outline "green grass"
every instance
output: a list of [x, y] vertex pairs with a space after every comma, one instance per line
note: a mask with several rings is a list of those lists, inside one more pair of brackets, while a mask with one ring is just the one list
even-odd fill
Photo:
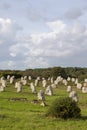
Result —
[[[51, 98], [51, 96], [46, 96], [46, 102], [47, 106], [45, 107], [40, 106], [40, 103], [36, 104], [32, 104], [31, 102], [33, 99], [37, 99], [37, 95], [36, 94], [32, 94], [30, 89], [29, 86], [23, 86], [23, 91], [20, 93], [16, 93], [16, 88], [15, 90], [14, 85], [9, 85], [9, 82], [5, 92], [1, 92], [0, 95], [0, 130], [86, 130], [87, 128], [87, 94], [82, 94], [80, 89], [79, 91], [78, 89], [79, 98], [79, 102], [78, 104], [81, 110], [81, 115], [82, 115], [80, 119], [72, 119], [65, 120], [61, 119], [57, 119], [49, 117], [49, 118], [45, 116], [45, 114], [50, 105], [53, 101], [54, 100], [59, 97], [64, 97], [68, 96], [68, 93], [66, 91], [66, 87], [63, 85], [61, 84], [57, 87], [59, 88], [54, 89], [54, 94]], [[7, 100], [10, 98], [26, 98], [29, 100], [27, 101], [11, 101]], [[41, 86], [40, 86], [36, 88], [38, 89], [37, 90], [41, 89]], [[76, 88], [74, 87], [73, 89], [75, 90]]]

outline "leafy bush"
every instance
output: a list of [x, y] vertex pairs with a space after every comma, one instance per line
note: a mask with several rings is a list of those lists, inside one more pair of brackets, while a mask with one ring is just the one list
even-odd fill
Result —
[[60, 98], [55, 100], [49, 108], [46, 114], [48, 116], [59, 118], [67, 119], [70, 118], [79, 118], [81, 115], [80, 111], [81, 113], [81, 111], [76, 102], [71, 99], [72, 98], [67, 97], [65, 98]]

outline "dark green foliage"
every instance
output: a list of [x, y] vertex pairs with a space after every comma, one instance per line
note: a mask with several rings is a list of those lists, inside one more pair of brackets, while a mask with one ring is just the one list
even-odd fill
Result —
[[20, 78], [22, 76], [31, 76], [33, 80], [34, 79], [35, 79], [39, 76], [42, 78], [43, 77], [47, 79], [49, 77], [53, 77], [53, 79], [56, 79], [57, 76], [60, 76], [66, 79], [67, 79], [68, 76], [72, 78], [72, 77], [80, 79], [78, 80], [80, 81], [84, 80], [85, 77], [87, 77], [87, 68], [72, 67], [65, 67], [67, 68], [59, 67], [53, 67], [51, 68], [42, 68], [32, 69], [28, 69], [21, 71], [23, 70], [0, 70], [0, 77], [3, 76], [6, 78], [8, 74], [9, 75], [12, 76], [13, 74], [16, 78]]
[[73, 67], [66, 67], [68, 68], [64, 68], [67, 75], [67, 76], [74, 77], [79, 79], [79, 81], [84, 80], [85, 77], [87, 77], [87, 68]]
[[52, 75], [55, 79], [57, 76], [60, 76], [64, 78], [67, 78], [67, 75], [64, 68], [60, 67], [53, 67], [51, 70]]
[[53, 77], [54, 79], [58, 76], [60, 76], [64, 78], [67, 78], [67, 75], [64, 68], [60, 67], [54, 67], [52, 68], [45, 68], [41, 69], [43, 68], [33, 69], [28, 69], [23, 72], [23, 75], [27, 75], [27, 76], [31, 75], [34, 80], [37, 76], [48, 78], [49, 77]]
[[15, 73], [9, 74], [10, 73], [6, 74], [3, 74], [3, 75], [6, 79], [8, 75], [13, 76], [15, 76], [16, 79], [21, 77], [23, 75]]
[[55, 100], [49, 108], [46, 114], [48, 116], [59, 118], [67, 119], [70, 118], [79, 118], [81, 115], [81, 111], [76, 102], [71, 99], [72, 98], [67, 97], [65, 98], [60, 98]]
[[15, 78], [20, 78], [21, 77], [23, 72], [18, 70], [19, 71], [15, 70], [0, 70], [0, 77], [4, 76], [4, 78], [7, 78], [8, 75], [13, 76], [14, 74]]

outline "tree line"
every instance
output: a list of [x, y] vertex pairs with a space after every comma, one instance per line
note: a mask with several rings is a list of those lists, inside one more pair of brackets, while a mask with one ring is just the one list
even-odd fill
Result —
[[87, 78], [87, 68], [75, 67], [51, 67], [49, 68], [39, 68], [33, 69], [19, 70], [0, 70], [0, 77], [4, 76], [6, 79], [7, 75], [8, 75], [12, 76], [13, 74], [16, 78], [20, 78], [22, 76], [30, 76], [34, 79], [39, 76], [42, 77], [46, 78], [51, 77], [55, 78], [54, 79], [58, 76], [61, 76], [66, 79], [68, 77], [80, 78], [78, 79], [80, 80], [84, 80], [84, 78]]

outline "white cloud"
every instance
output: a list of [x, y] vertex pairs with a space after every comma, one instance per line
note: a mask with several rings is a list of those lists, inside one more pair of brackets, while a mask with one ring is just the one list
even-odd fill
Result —
[[13, 57], [16, 57], [16, 54], [15, 53], [11, 53], [9, 54]]
[[25, 66], [28, 68], [42, 68], [49, 67], [49, 63], [46, 61], [48, 60], [42, 57], [27, 57], [25, 61], [24, 62]]
[[10, 20], [12, 19], [6, 18], [8, 19], [0, 18], [0, 33], [8, 33], [6, 34], [10, 33], [10, 34], [18, 29], [19, 29], [19, 27], [15, 22], [15, 21]]
[[82, 16], [83, 14], [83, 10], [79, 8], [73, 8], [69, 9], [65, 14], [65, 17], [68, 19], [76, 19]]
[[16, 69], [31, 68], [53, 66], [58, 65], [60, 66], [65, 65], [69, 66], [76, 65], [76, 66], [81, 65], [87, 65], [86, 54], [87, 56], [87, 24], [86, 26], [87, 20], [87, 11], [86, 4], [87, 2], [82, 2], [87, 0], [79, 0], [71, 2], [69, 0], [68, 4], [63, 2], [65, 2], [66, 1], [50, 0], [39, 0], [38, 2], [34, 0], [31, 1], [27, 0], [11, 0], [13, 1], [5, 0], [1, 0], [0, 3], [0, 68], [9, 68]]
[[12, 19], [6, 18], [8, 19], [0, 18], [0, 44], [6, 44], [7, 42], [11, 42], [15, 40], [16, 35], [19, 30], [21, 29], [20, 26], [17, 25], [16, 22], [11, 20]]
[[14, 68], [15, 62], [11, 61], [9, 61], [8, 64], [9, 67], [12, 67], [13, 66]]
[[[48, 26], [50, 25], [51, 30], [52, 28], [51, 32], [38, 34], [34, 34], [30, 35], [25, 38], [23, 38], [20, 40], [17, 41], [19, 42], [15, 45], [12, 45], [10, 48], [10, 55], [13, 57], [18, 57], [22, 56], [22, 60], [20, 62], [25, 65], [24, 66], [26, 69], [26, 67], [29, 68], [46, 67], [51, 66], [53, 59], [57, 60], [59, 61], [55, 61], [54, 64], [55, 66], [55, 62], [59, 64], [60, 59], [64, 59], [65, 63], [66, 64], [70, 64], [69, 61], [71, 62], [70, 58], [74, 60], [77, 54], [78, 58], [80, 57], [78, 55], [86, 50], [87, 50], [86, 43], [87, 45], [87, 28], [84, 26], [76, 23], [69, 27], [64, 22], [59, 20], [59, 22], [57, 21], [53, 22], [49, 22]], [[59, 29], [57, 28], [60, 27]], [[76, 62], [75, 63], [76, 65]]]
[[7, 60], [9, 59], [5, 60], [1, 62], [0, 63], [0, 68], [5, 69], [5, 70], [8, 69], [15, 69], [16, 70], [17, 69], [16, 62], [12, 61], [14, 60]]
[[59, 20], [58, 21], [48, 22], [47, 23], [47, 24], [53, 31], [58, 33], [59, 31], [59, 33], [63, 31], [63, 33], [66, 29], [66, 25], [63, 21]]
[[21, 28], [20, 27], [16, 22], [8, 18], [4, 19], [6, 18], [0, 18], [0, 68], [5, 69], [10, 69], [8, 68], [12, 69], [10, 68], [14, 69], [15, 67], [15, 60], [14, 62], [12, 58], [11, 56], [16, 57], [15, 56], [17, 55], [14, 54], [12, 52], [10, 57], [10, 54], [9, 48], [12, 47], [10, 46], [15, 44], [17, 39], [18, 31], [20, 31]]
[[4, 3], [0, 3], [0, 8], [1, 8], [7, 11], [7, 10], [11, 8], [11, 5], [9, 3], [5, 2]]
[[[1, 30], [0, 33], [0, 43], [2, 39], [3, 41], [3, 45], [1, 42], [0, 46], [7, 44], [7, 47], [3, 46], [3, 49], [1, 50], [4, 56], [8, 54], [9, 52], [8, 59], [6, 62], [7, 68], [17, 69], [36, 68], [48, 67], [57, 64], [55, 65], [66, 64], [71, 64], [71, 60], [72, 62], [75, 58], [77, 60], [73, 63], [72, 64], [78, 65], [77, 59], [81, 56], [78, 55], [83, 55], [80, 53], [86, 53], [87, 47], [87, 27], [77, 23], [71, 26], [67, 26], [67, 24], [63, 21], [59, 20], [51, 22], [48, 22], [46, 23], [51, 30], [49, 32], [37, 34], [32, 34], [27, 36], [21, 35], [19, 38], [19, 35], [17, 35], [18, 30], [13, 27], [15, 27], [13, 23], [10, 19], [0, 19]], [[7, 43], [4, 42], [4, 37], [6, 41], [11, 41], [11, 44]], [[5, 38], [5, 36], [7, 32], [7, 36]], [[5, 50], [5, 55], [3, 51], [3, 50]]]

